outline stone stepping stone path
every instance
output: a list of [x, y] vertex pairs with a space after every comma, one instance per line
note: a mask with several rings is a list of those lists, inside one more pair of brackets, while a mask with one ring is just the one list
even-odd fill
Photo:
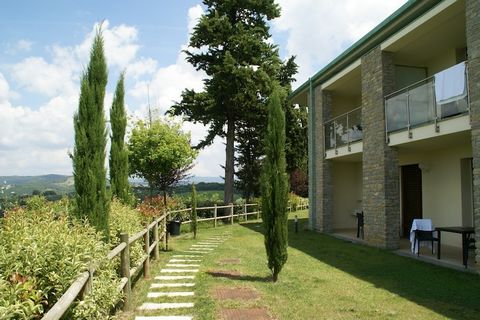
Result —
[[213, 236], [192, 245], [186, 250], [179, 252], [179, 254], [172, 255], [171, 259], [166, 263], [165, 267], [160, 270], [160, 275], [154, 276], [154, 281], [151, 285], [145, 301], [141, 306], [137, 308], [135, 320], [192, 320], [193, 316], [189, 314], [195, 305], [194, 299], [195, 295], [195, 278], [200, 269], [203, 256], [212, 252], [230, 236], [230, 233], [225, 233], [220, 236]]
[[[269, 320], [273, 319], [269, 312], [266, 308], [258, 307], [252, 307], [251, 302], [259, 299], [260, 295], [254, 288], [248, 287], [219, 286], [211, 289], [210, 294], [216, 301], [224, 302], [225, 301], [234, 301], [241, 304], [238, 307], [234, 308], [220, 304], [216, 319], [229, 320]], [[235, 270], [215, 269], [213, 270], [209, 270], [206, 272], [214, 278], [241, 279], [243, 277], [242, 273]], [[216, 265], [237, 265], [241, 263], [241, 260], [237, 258], [224, 258], [216, 261]], [[256, 278], [247, 276], [244, 278]], [[247, 303], [242, 306], [241, 302]]]
[[268, 320], [272, 319], [268, 313], [266, 309], [260, 308], [248, 308], [250, 309], [244, 308], [246, 309], [224, 309], [220, 310], [220, 315], [221, 319], [226, 320]]
[[226, 287], [217, 287], [212, 290], [213, 295], [216, 299], [221, 300], [229, 299], [236, 300], [254, 300], [259, 298], [259, 294], [254, 289], [247, 287], [240, 287], [236, 288]]
[[194, 318], [190, 316], [138, 316], [134, 319], [139, 320], [191, 320]]

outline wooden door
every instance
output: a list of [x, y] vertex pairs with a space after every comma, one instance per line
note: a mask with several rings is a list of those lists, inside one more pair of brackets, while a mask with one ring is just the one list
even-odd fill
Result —
[[401, 172], [402, 176], [402, 229], [404, 237], [409, 237], [411, 226], [414, 219], [422, 219], [422, 173], [417, 163], [413, 165], [402, 166]]

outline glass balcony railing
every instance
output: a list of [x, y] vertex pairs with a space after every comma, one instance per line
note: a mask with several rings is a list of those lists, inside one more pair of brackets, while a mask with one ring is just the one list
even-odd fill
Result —
[[362, 111], [360, 107], [324, 123], [325, 137], [325, 149], [335, 149], [343, 146], [347, 146], [356, 141], [362, 140], [363, 136], [362, 127]]
[[385, 97], [386, 131], [391, 132], [407, 129], [420, 125], [444, 119], [453, 116], [468, 113], [468, 105], [467, 82], [466, 63], [462, 62], [435, 75], [389, 95]]

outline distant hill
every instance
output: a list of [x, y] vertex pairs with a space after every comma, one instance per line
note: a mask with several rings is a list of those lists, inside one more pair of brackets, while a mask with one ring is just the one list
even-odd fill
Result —
[[13, 191], [16, 195], [31, 194], [35, 191], [43, 192], [49, 190], [55, 191], [58, 194], [66, 194], [74, 191], [73, 176], [50, 174], [45, 175], [35, 176], [0, 176], [0, 187], [6, 187], [6, 194], [11, 195]]
[[[48, 175], [30, 176], [0, 176], [0, 187], [8, 186], [6, 192], [9, 196], [13, 192], [17, 195], [21, 195], [26, 194], [30, 195], [35, 191], [43, 192], [47, 190], [52, 190], [61, 195], [70, 193], [74, 191], [74, 181], [72, 176], [53, 174], [46, 174]], [[180, 184], [184, 185], [193, 183], [197, 184], [201, 182], [208, 183], [216, 183], [223, 184], [223, 179], [219, 177], [195, 177], [195, 176]], [[145, 185], [143, 179], [130, 179], [130, 183], [134, 185]]]
[[186, 183], [191, 184], [191, 183], [195, 183], [196, 184], [201, 182], [208, 183], [219, 183], [223, 184], [224, 183], [224, 179], [220, 177], [204, 176], [194, 176], [186, 180]]

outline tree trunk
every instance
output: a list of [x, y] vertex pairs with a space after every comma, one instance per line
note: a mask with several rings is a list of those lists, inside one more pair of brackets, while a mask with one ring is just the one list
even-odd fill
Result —
[[272, 280], [274, 283], [278, 281], [278, 276], [279, 272], [274, 268], [272, 275]]
[[226, 147], [225, 177], [224, 205], [227, 205], [233, 202], [233, 197], [234, 175], [234, 151], [235, 129], [234, 120], [228, 120], [227, 126]]
[[164, 189], [163, 192], [163, 199], [165, 212], [167, 212], [167, 198], [166, 189]]

